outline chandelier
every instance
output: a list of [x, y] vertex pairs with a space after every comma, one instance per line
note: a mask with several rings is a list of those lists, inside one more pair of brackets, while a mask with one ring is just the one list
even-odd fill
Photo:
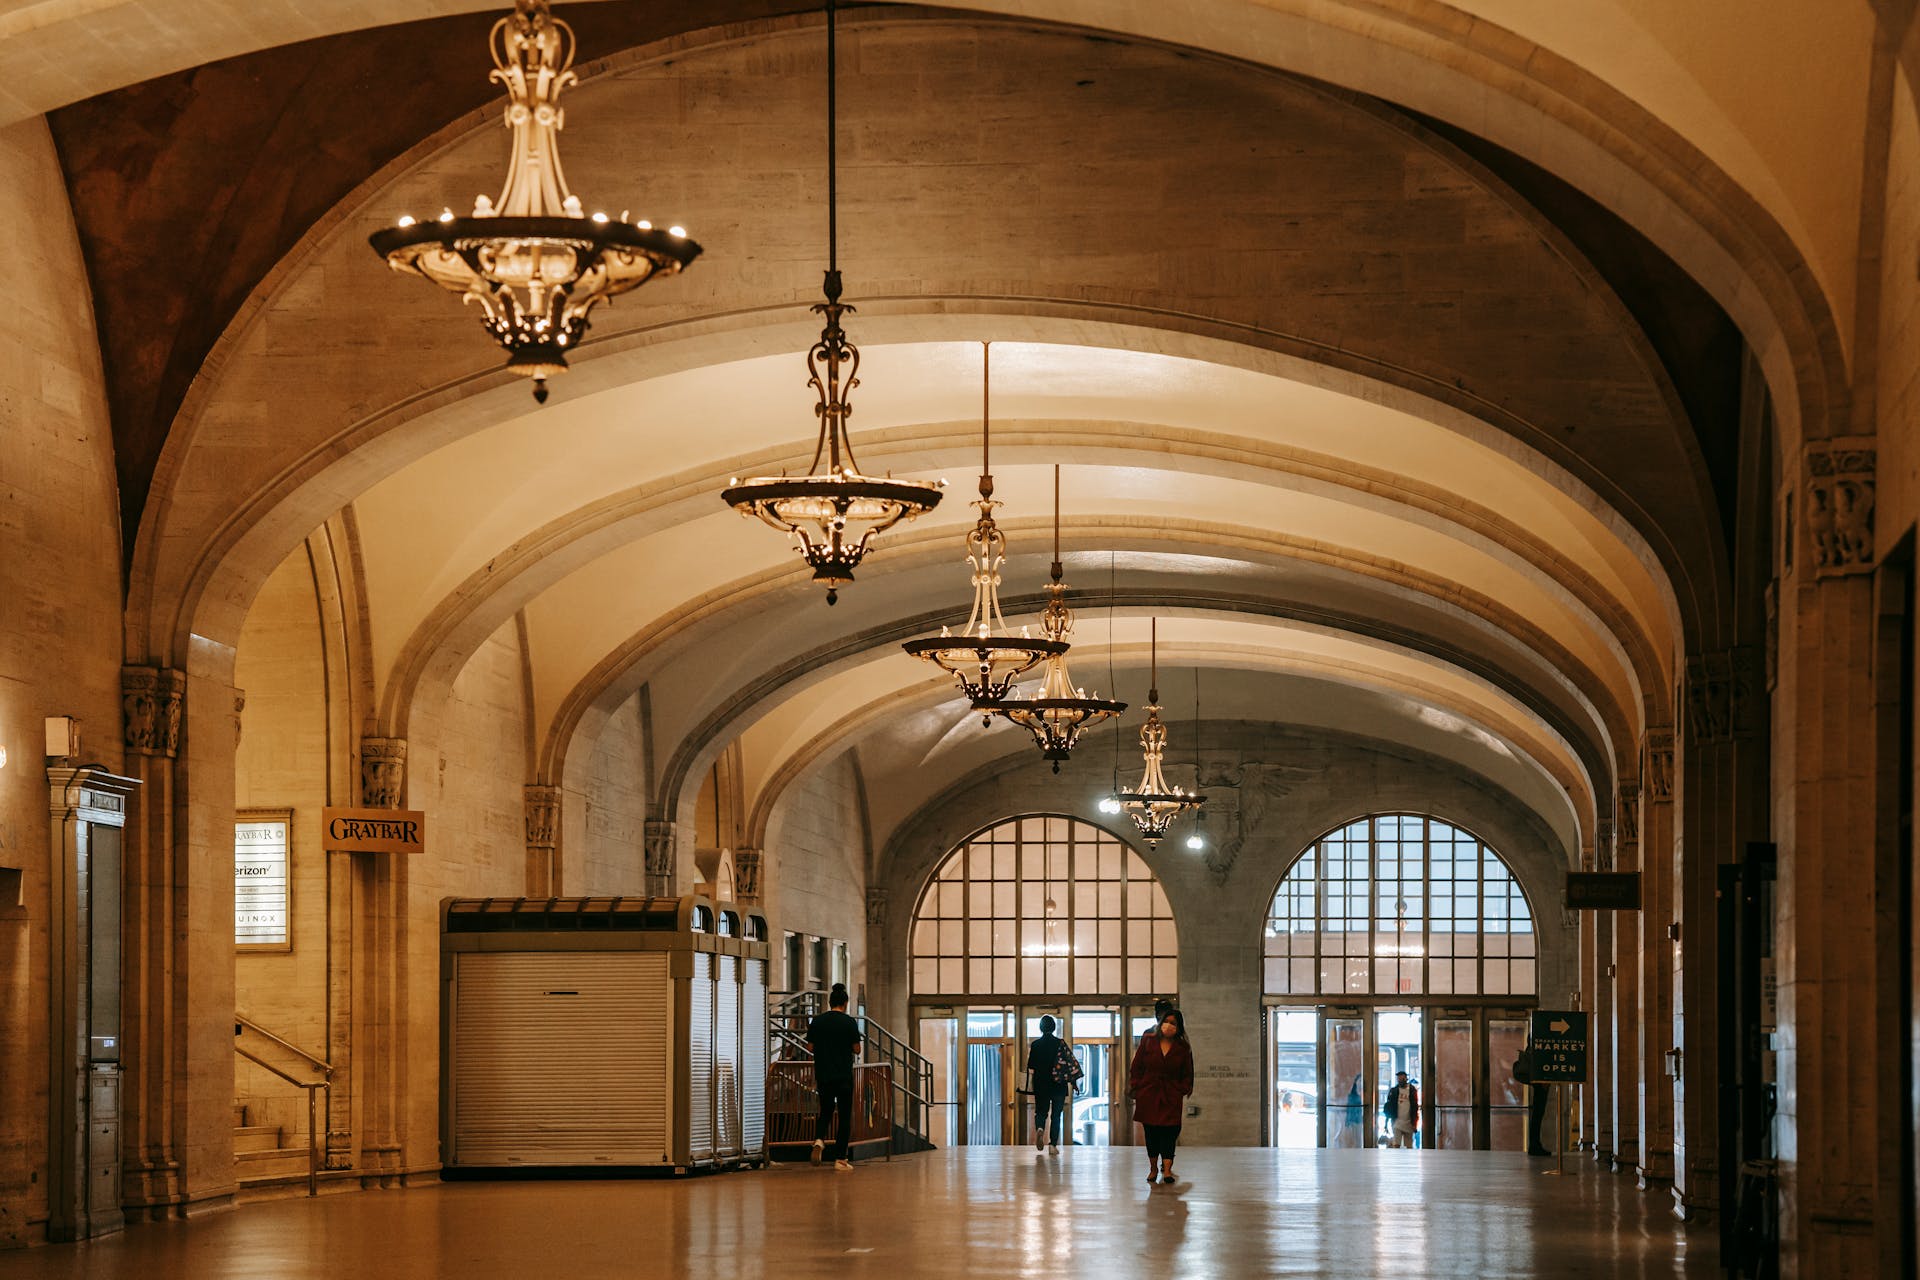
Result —
[[1055, 774], [1087, 727], [1125, 711], [1126, 703], [1090, 696], [1072, 682], [1066, 667], [1067, 640], [1072, 628], [1072, 615], [1065, 603], [1066, 588], [1059, 548], [1059, 466], [1054, 467], [1054, 553], [1047, 590], [1049, 598], [1040, 618], [1046, 640], [1060, 642], [1060, 649], [1045, 657], [1045, 674], [1038, 692], [1031, 698], [1023, 697], [1016, 689], [1003, 698], [975, 701], [975, 708], [988, 715], [997, 714], [1028, 730], [1042, 750], [1043, 758], [1052, 762]]
[[579, 198], [567, 190], [556, 143], [565, 118], [557, 99], [575, 82], [573, 33], [568, 24], [552, 17], [546, 0], [516, 0], [515, 13], [495, 23], [490, 38], [496, 79], [507, 89], [506, 123], [514, 138], [506, 182], [498, 201], [480, 194], [469, 217], [457, 217], [450, 208], [424, 223], [409, 216], [370, 237], [371, 246], [397, 271], [414, 273], [480, 307], [485, 328], [508, 354], [507, 369], [532, 380], [535, 402], [547, 401], [546, 379], [568, 368], [567, 353], [580, 345], [594, 307], [661, 274], [678, 274], [702, 251], [679, 225], [659, 231], [649, 221], [585, 214]]
[[1159, 691], [1157, 687], [1157, 618], [1152, 623], [1151, 674], [1147, 718], [1140, 731], [1144, 763], [1143, 775], [1137, 787], [1115, 794], [1116, 808], [1129, 816], [1150, 848], [1157, 846], [1177, 816], [1189, 809], [1199, 809], [1205, 798], [1196, 792], [1169, 785], [1163, 775], [1162, 764], [1168, 733], [1159, 716]]
[[[932, 663], [955, 676], [960, 688], [976, 706], [1006, 698], [1016, 679], [1055, 653], [1064, 653], [1069, 646], [1064, 640], [1033, 638], [1023, 626], [1020, 636], [1012, 635], [1002, 613], [998, 595], [1006, 543], [994, 519], [993, 481], [990, 469], [990, 344], [983, 342], [983, 459], [978, 498], [973, 504], [980, 516], [965, 538], [974, 594], [971, 614], [958, 636], [943, 626], [940, 636], [905, 642], [902, 647], [909, 654]], [[991, 710], [983, 710], [983, 723], [991, 720]]]
[[824, 301], [810, 308], [825, 318], [821, 337], [808, 353], [809, 385], [816, 391], [820, 435], [806, 476], [732, 478], [720, 497], [737, 510], [787, 534], [813, 572], [813, 579], [826, 585], [828, 605], [836, 602], [838, 588], [851, 582], [874, 537], [901, 522], [931, 510], [940, 501], [944, 481], [926, 482], [870, 477], [859, 473], [847, 432], [848, 396], [858, 383], [859, 352], [842, 329], [842, 317], [856, 309], [841, 302], [842, 282], [837, 265], [837, 203], [835, 3], [826, 4], [829, 264], [823, 282]]

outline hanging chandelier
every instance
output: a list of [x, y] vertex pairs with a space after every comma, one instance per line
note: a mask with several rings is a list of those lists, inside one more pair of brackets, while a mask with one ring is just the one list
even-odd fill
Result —
[[1167, 740], [1167, 731], [1159, 716], [1159, 691], [1157, 685], [1157, 618], [1152, 624], [1150, 692], [1146, 721], [1139, 732], [1144, 761], [1143, 778], [1136, 788], [1116, 793], [1117, 808], [1129, 816], [1150, 848], [1156, 847], [1176, 817], [1190, 809], [1198, 810], [1205, 799], [1196, 792], [1169, 785], [1163, 776], [1162, 763]]
[[[932, 663], [955, 676], [960, 687], [974, 705], [1000, 701], [1010, 693], [1015, 680], [1052, 655], [1068, 650], [1065, 640], [1035, 638], [1023, 627], [1020, 635], [1013, 636], [1002, 613], [998, 595], [1006, 543], [994, 519], [993, 480], [990, 470], [990, 344], [983, 342], [983, 459], [978, 498], [973, 504], [980, 516], [965, 538], [974, 594], [971, 614], [958, 636], [943, 626], [940, 636], [905, 642], [902, 647], [909, 654]], [[991, 721], [992, 710], [982, 710], [983, 722]]]
[[1067, 638], [1072, 628], [1072, 613], [1065, 605], [1066, 588], [1059, 548], [1059, 466], [1054, 467], [1054, 553], [1047, 590], [1049, 598], [1040, 618], [1046, 640], [1061, 642], [1060, 650], [1045, 657], [1045, 673], [1040, 688], [1032, 698], [1023, 697], [1017, 689], [1000, 699], [975, 701], [975, 708], [987, 714], [998, 714], [1028, 730], [1042, 750], [1043, 758], [1052, 762], [1055, 774], [1087, 727], [1125, 711], [1126, 703], [1091, 696], [1073, 683], [1066, 668]]
[[856, 308], [841, 302], [842, 282], [837, 265], [837, 200], [835, 3], [826, 4], [829, 263], [823, 283], [824, 301], [810, 308], [825, 318], [821, 337], [808, 353], [809, 384], [817, 394], [818, 442], [806, 476], [732, 478], [720, 497], [737, 510], [787, 534], [812, 570], [814, 580], [827, 585], [827, 604], [836, 603], [838, 588], [851, 582], [874, 537], [901, 522], [928, 512], [939, 503], [944, 481], [927, 482], [870, 477], [859, 473], [847, 432], [848, 396], [858, 383], [859, 352], [842, 329], [842, 317]]
[[490, 38], [496, 79], [508, 90], [505, 120], [514, 137], [507, 179], [498, 201], [480, 194], [469, 217], [457, 217], [449, 207], [435, 219], [419, 222], [410, 215], [370, 237], [371, 246], [397, 271], [414, 273], [480, 307], [485, 328], [508, 354], [507, 368], [532, 380], [535, 401], [547, 401], [546, 379], [568, 368], [567, 353], [580, 345], [594, 307], [659, 275], [680, 273], [702, 250], [679, 225], [660, 231], [647, 221], [584, 213], [580, 200], [567, 189], [556, 144], [565, 116], [557, 100], [575, 82], [573, 32], [567, 23], [551, 17], [547, 0], [516, 0], [515, 13], [495, 23]]

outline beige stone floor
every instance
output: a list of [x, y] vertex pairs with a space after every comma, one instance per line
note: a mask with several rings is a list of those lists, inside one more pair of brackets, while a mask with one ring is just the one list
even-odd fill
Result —
[[1177, 1186], [1148, 1188], [1138, 1150], [1075, 1149], [1056, 1159], [1010, 1148], [945, 1151], [862, 1165], [849, 1174], [797, 1166], [680, 1180], [464, 1183], [259, 1204], [185, 1223], [140, 1225], [102, 1242], [0, 1255], [0, 1277], [363, 1280], [396, 1277], [502, 1280], [507, 1277], [880, 1277], [1083, 1276], [1106, 1280], [1165, 1276], [1206, 1280], [1261, 1276], [1416, 1277], [1705, 1277], [1715, 1274], [1711, 1227], [1685, 1234], [1664, 1210], [1669, 1201], [1582, 1161], [1573, 1177], [1542, 1177], [1543, 1162], [1505, 1154], [1195, 1149], [1181, 1154]]

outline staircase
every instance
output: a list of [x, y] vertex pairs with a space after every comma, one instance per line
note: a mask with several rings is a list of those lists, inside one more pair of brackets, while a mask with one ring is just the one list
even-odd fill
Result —
[[[892, 1084], [892, 1131], [889, 1155], [935, 1149], [931, 1136], [934, 1105], [931, 1062], [870, 1017], [863, 1017], [862, 1063], [889, 1065]], [[804, 1036], [811, 1019], [826, 1010], [826, 993], [818, 989], [789, 993], [769, 993], [769, 1020], [773, 1062], [801, 1062], [812, 1058]], [[774, 1099], [773, 1094], [774, 1072], [769, 1073], [770, 1158], [782, 1159], [773, 1140]]]
[[306, 1144], [289, 1145], [284, 1130], [278, 1126], [251, 1124], [247, 1106], [237, 1104], [234, 1109], [234, 1148], [237, 1179], [243, 1192], [274, 1186], [304, 1183], [308, 1169], [309, 1153]]

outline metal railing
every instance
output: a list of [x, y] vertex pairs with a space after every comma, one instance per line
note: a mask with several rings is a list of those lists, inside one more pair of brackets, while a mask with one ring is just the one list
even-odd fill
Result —
[[[308, 1189], [310, 1197], [317, 1197], [317, 1175], [320, 1163], [319, 1146], [320, 1138], [318, 1092], [330, 1090], [332, 1068], [330, 1064], [269, 1031], [242, 1015], [235, 1013], [235, 1050], [237, 1054], [307, 1093], [309, 1120], [308, 1145]], [[249, 1034], [264, 1039], [298, 1060], [298, 1065], [308, 1068], [309, 1079], [303, 1079], [250, 1049], [244, 1041]]]
[[[893, 1121], [930, 1145], [934, 1105], [932, 1062], [871, 1017], [862, 1017], [864, 1062], [888, 1065], [894, 1098]], [[825, 991], [806, 990], [795, 993], [770, 993], [769, 1024], [773, 1034], [774, 1061], [803, 1061], [812, 1057], [804, 1036], [810, 1020], [827, 1009]]]

